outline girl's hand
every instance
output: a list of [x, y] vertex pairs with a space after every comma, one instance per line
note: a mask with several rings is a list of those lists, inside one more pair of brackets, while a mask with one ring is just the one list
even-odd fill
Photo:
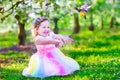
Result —
[[58, 35], [54, 35], [53, 38], [59, 41], [59, 43], [55, 45], [58, 47], [63, 47], [64, 45], [64, 44], [61, 37]]
[[62, 38], [58, 35], [54, 35], [53, 37], [54, 39], [61, 40]]
[[67, 43], [71, 44], [74, 40], [69, 37], [69, 35], [66, 35], [64, 39], [65, 43]]
[[59, 45], [58, 43], [58, 47], [63, 47], [64, 45], [63, 41], [60, 41]]
[[59, 40], [59, 43], [55, 45], [57, 46], [55, 47], [63, 47], [64, 45], [63, 41]]

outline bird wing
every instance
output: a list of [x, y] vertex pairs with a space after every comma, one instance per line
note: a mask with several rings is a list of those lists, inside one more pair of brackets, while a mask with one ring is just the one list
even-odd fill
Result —
[[83, 7], [82, 5], [80, 9], [88, 11], [88, 10], [91, 6], [88, 5], [90, 4], [84, 4]]

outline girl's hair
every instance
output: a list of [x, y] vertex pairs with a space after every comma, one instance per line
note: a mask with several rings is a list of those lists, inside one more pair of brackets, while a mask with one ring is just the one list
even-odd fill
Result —
[[33, 23], [32, 34], [34, 37], [38, 35], [38, 32], [37, 31], [41, 23], [45, 21], [49, 21], [50, 20], [46, 17], [38, 17], [38, 19], [37, 17]]

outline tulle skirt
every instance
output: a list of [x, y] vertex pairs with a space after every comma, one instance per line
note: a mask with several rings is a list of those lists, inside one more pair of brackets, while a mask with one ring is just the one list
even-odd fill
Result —
[[[64, 55], [58, 48], [55, 48], [49, 51], [43, 52], [45, 50], [40, 50], [36, 53], [31, 56], [28, 67], [24, 69], [22, 74], [25, 76], [37, 77], [42, 78], [50, 76], [62, 76], [66, 75], [71, 74], [75, 71], [80, 69], [79, 64], [73, 59]], [[44, 55], [42, 54], [45, 53]], [[47, 50], [49, 50], [48, 48]]]

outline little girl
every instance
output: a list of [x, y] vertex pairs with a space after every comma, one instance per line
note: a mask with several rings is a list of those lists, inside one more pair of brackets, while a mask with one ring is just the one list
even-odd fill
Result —
[[71, 58], [64, 55], [57, 47], [61, 47], [64, 46], [63, 40], [64, 41], [70, 43], [72, 42], [72, 39], [67, 36], [65, 36], [58, 34], [54, 34], [54, 33], [50, 31], [50, 24], [48, 18], [44, 17], [39, 17], [41, 18], [37, 18], [34, 23], [33, 28], [33, 33], [35, 37], [35, 43], [37, 50], [37, 52], [31, 56], [30, 61], [28, 67], [24, 69], [22, 74], [25, 76], [37, 77], [42, 78], [50, 76], [56, 76], [54, 75], [60, 76], [69, 75], [67, 74], [71, 74], [75, 71], [80, 69], [79, 65], [76, 61]]

